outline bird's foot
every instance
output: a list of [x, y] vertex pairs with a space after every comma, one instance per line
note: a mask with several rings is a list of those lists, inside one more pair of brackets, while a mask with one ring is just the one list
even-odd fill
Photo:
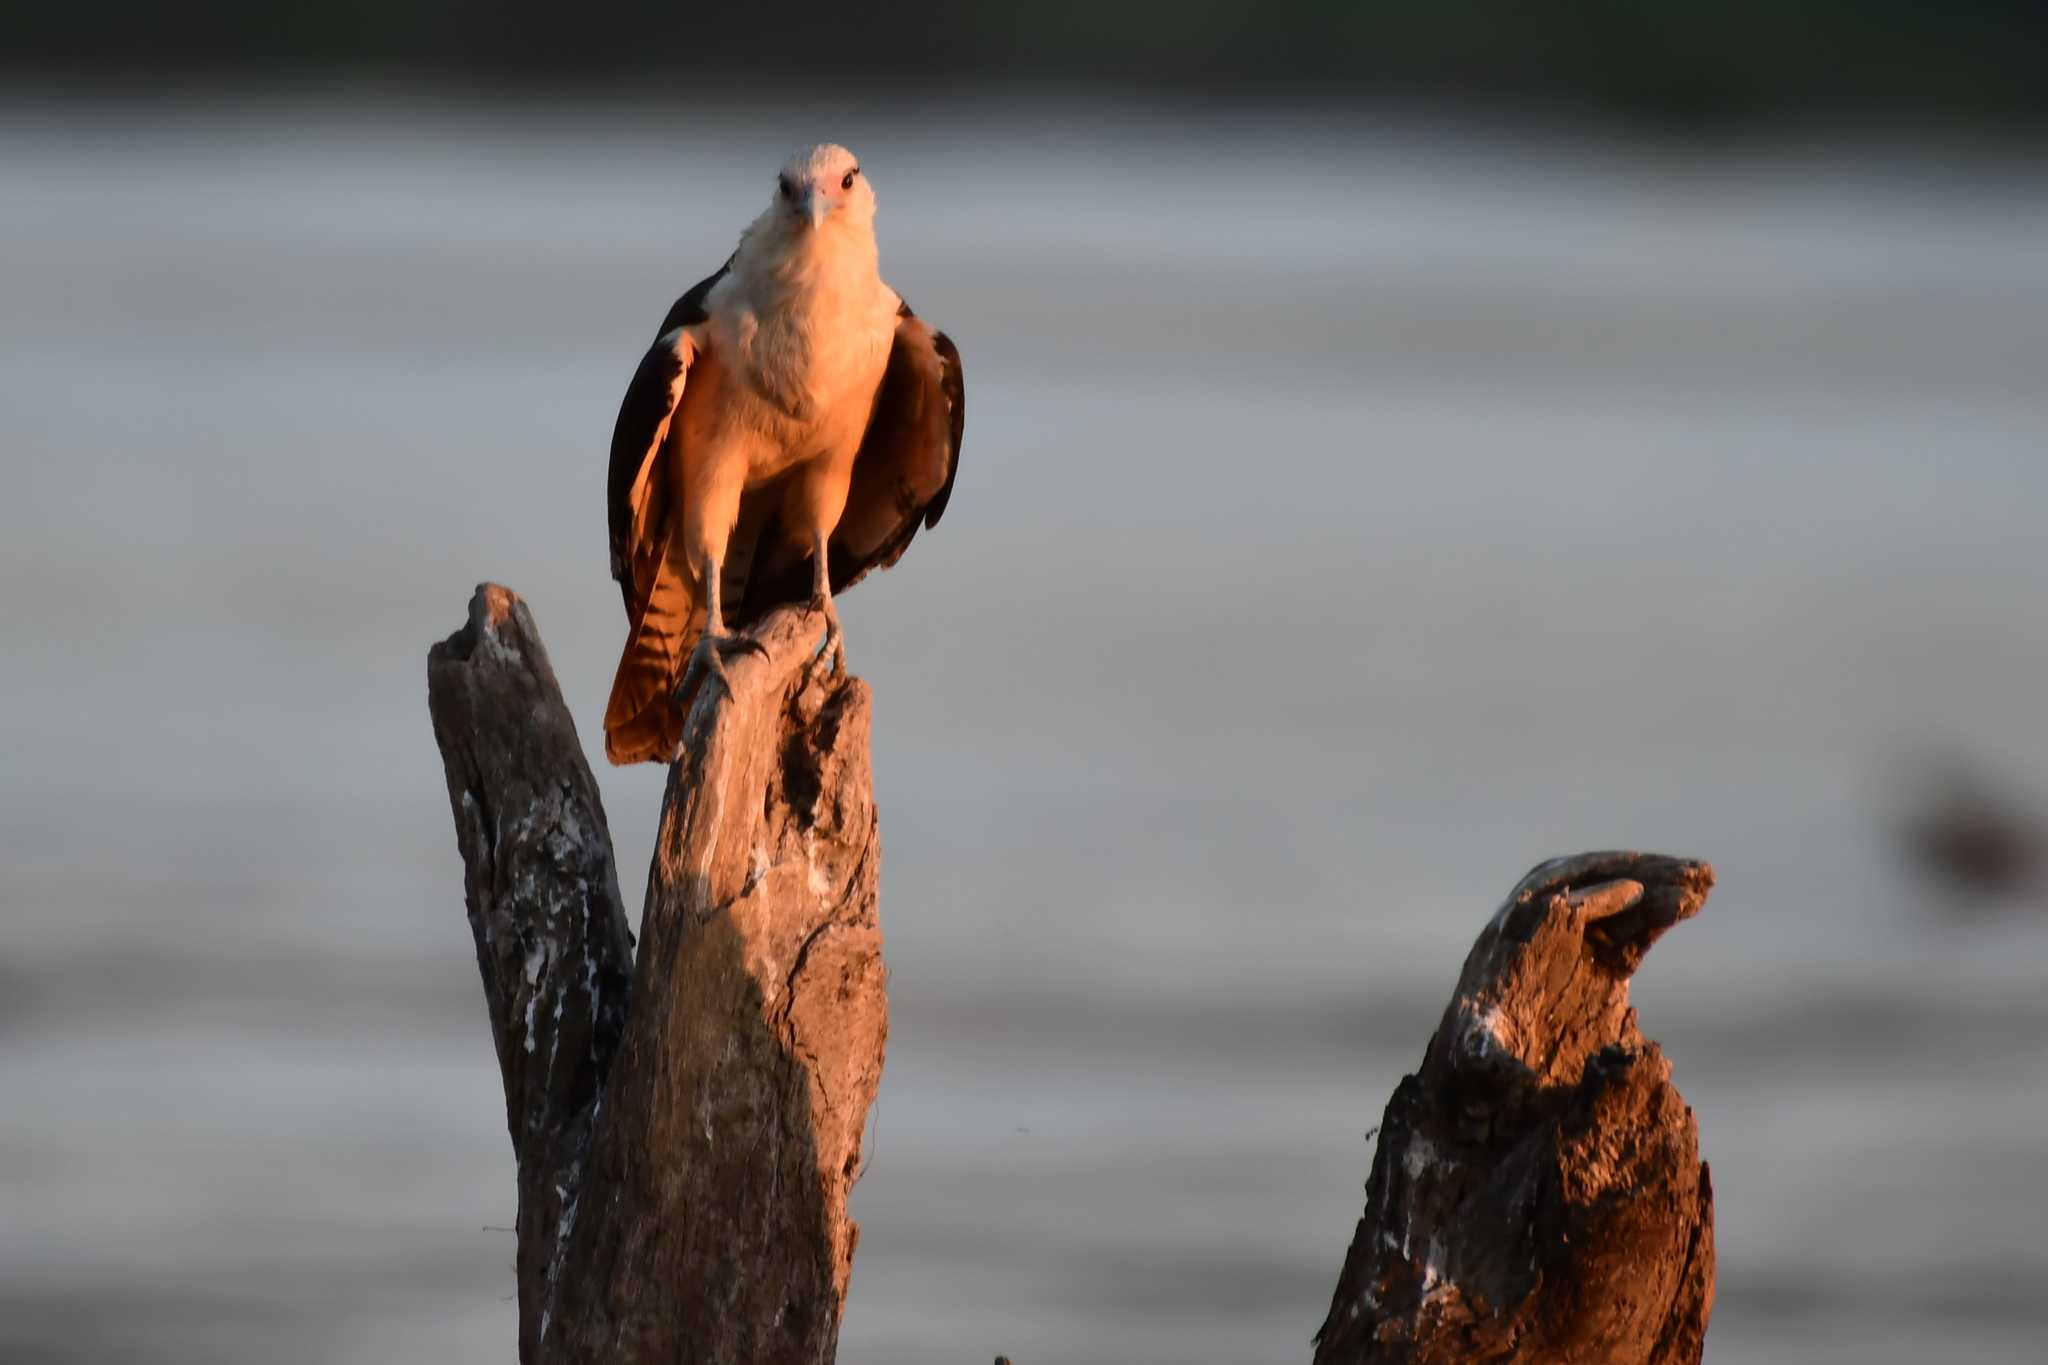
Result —
[[679, 704], [691, 697], [707, 677], [716, 679], [729, 698], [735, 693], [724, 663], [725, 655], [748, 652], [766, 656], [766, 647], [750, 636], [712, 633], [707, 631], [700, 634], [676, 689], [675, 696]]
[[844, 675], [847, 670], [843, 630], [835, 602], [829, 596], [814, 599], [811, 604], [812, 609], [822, 612], [826, 619], [826, 634], [818, 658], [827, 663], [830, 672], [834, 675]]

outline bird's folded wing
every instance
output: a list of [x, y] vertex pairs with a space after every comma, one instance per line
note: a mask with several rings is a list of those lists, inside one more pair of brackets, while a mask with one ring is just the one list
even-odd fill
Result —
[[856, 456], [847, 504], [832, 537], [831, 573], [834, 592], [850, 586], [873, 569], [889, 567], [901, 556], [920, 527], [936, 526], [945, 509], [954, 483], [965, 420], [964, 379], [958, 352], [950, 339], [902, 306], [892, 348], [864, 438]]
[[607, 498], [612, 572], [623, 594], [630, 626], [603, 719], [607, 754], [613, 763], [669, 759], [679, 738], [681, 717], [671, 697], [681, 663], [703, 625], [704, 611], [673, 530], [678, 500], [670, 485], [676, 460], [666, 455], [693, 362], [704, 352], [707, 297], [731, 264], [692, 288], [670, 309], [657, 339], [639, 364], [621, 406], [611, 446]]
[[625, 394], [614, 429], [609, 462], [607, 494], [611, 573], [620, 585], [629, 617], [652, 580], [650, 570], [659, 562], [671, 499], [666, 495], [664, 462], [657, 458], [666, 442], [697, 346], [690, 328], [679, 327], [664, 333], [644, 355]]
[[732, 266], [731, 260], [687, 291], [669, 309], [656, 339], [642, 359], [622, 401], [611, 444], [607, 488], [611, 573], [621, 588], [629, 619], [652, 582], [652, 569], [659, 565], [667, 530], [666, 516], [670, 501], [662, 485], [665, 474], [658, 459], [683, 392], [687, 374], [702, 339], [695, 329], [708, 320], [707, 299]]

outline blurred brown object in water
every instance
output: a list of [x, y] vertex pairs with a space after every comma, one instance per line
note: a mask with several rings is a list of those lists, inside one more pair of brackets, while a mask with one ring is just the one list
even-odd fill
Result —
[[1903, 851], [1925, 877], [1955, 898], [1980, 901], [2024, 891], [2039, 883], [2048, 860], [2048, 823], [2010, 791], [1991, 786], [1981, 775], [1958, 763], [1948, 762], [1926, 783], [1926, 798], [1897, 825], [1896, 834]]

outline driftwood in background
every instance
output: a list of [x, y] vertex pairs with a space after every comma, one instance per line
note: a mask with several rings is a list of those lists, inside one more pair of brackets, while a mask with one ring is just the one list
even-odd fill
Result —
[[[596, 788], [529, 613], [514, 593], [486, 584], [471, 601], [469, 624], [429, 653], [429, 698], [466, 871], [466, 891], [519, 1168], [518, 1265], [521, 1361], [820, 1365], [833, 1359], [857, 1232], [845, 1211], [882, 1065], [887, 1019], [877, 906], [878, 837], [868, 763], [868, 689], [813, 662], [820, 617], [782, 608], [748, 631], [764, 650], [731, 659], [732, 698], [701, 688], [665, 796], [635, 961]], [[1316, 1349], [1316, 1362], [1697, 1362], [1713, 1297], [1712, 1198], [1693, 1123], [1659, 1050], [1637, 1032], [1627, 982], [1658, 935], [1701, 905], [1713, 878], [1706, 865], [1638, 854], [1587, 854], [1537, 867], [1480, 934], [1419, 1072], [1403, 1080], [1387, 1108], [1361, 1219]]]
[[877, 908], [878, 838], [868, 765], [869, 696], [864, 683], [812, 663], [822, 618], [793, 608], [773, 612], [749, 632], [765, 649], [730, 661], [731, 699], [702, 688], [666, 792], [635, 962], [622, 915], [607, 830], [593, 780], [527, 608], [510, 590], [485, 584], [471, 601], [469, 624], [429, 653], [429, 700], [466, 872], [466, 891], [519, 1166], [518, 1267], [521, 1361], [829, 1362], [833, 1357], [857, 1231], [845, 1208], [882, 1065], [887, 1019]]
[[1663, 1052], [1639, 1033], [1627, 985], [1651, 944], [1671, 925], [1697, 912], [1713, 881], [1708, 865], [1649, 855], [1610, 852], [1552, 860], [1526, 876], [1478, 937], [1418, 1073], [1404, 1078], [1386, 1108], [1361, 1218], [1317, 1345], [1316, 1365], [1529, 1362], [1674, 1365], [1700, 1360], [1714, 1286], [1712, 1196], [1693, 1115], [1673, 1086]]

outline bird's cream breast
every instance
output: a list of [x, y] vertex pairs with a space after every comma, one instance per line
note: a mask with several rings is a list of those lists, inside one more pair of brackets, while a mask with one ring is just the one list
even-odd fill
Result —
[[773, 214], [765, 214], [743, 239], [731, 270], [708, 297], [710, 341], [730, 369], [714, 412], [706, 412], [714, 451], [704, 453], [718, 463], [744, 459], [747, 484], [757, 485], [800, 463], [851, 455], [861, 439], [893, 338], [897, 300], [878, 275], [872, 230], [864, 223], [834, 224], [796, 233]]
[[735, 358], [738, 383], [728, 383], [722, 408], [727, 438], [746, 447], [750, 484], [771, 478], [797, 463], [850, 451], [862, 435], [872, 395], [885, 367], [893, 325], [878, 325], [874, 304], [856, 310], [845, 299], [826, 296], [791, 301], [792, 306], [763, 310], [737, 310], [727, 318], [720, 339]]

